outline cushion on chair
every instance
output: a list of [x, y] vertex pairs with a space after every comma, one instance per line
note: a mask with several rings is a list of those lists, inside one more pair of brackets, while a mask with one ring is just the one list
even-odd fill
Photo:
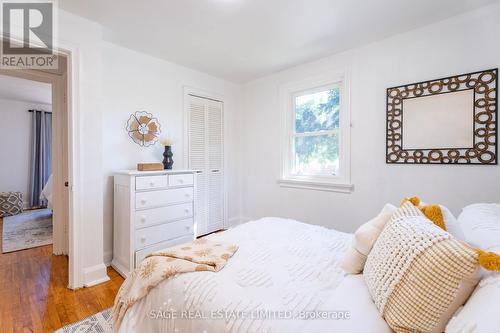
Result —
[[0, 192], [0, 217], [4, 217], [16, 215], [22, 213], [23, 209], [23, 202], [22, 193], [18, 192]]

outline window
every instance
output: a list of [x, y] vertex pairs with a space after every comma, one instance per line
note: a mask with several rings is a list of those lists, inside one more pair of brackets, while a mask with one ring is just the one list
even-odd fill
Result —
[[323, 78], [300, 83], [283, 86], [280, 92], [282, 100], [282, 108], [284, 124], [282, 155], [282, 175], [280, 181], [281, 186], [349, 192], [352, 188], [349, 177], [349, 129], [348, 98], [345, 72], [343, 74], [331, 75], [325, 74]]
[[293, 155], [292, 174], [297, 175], [315, 175], [334, 176], [338, 174], [339, 164], [339, 138], [340, 112], [340, 86], [336, 84], [329, 87], [323, 87], [314, 91], [300, 93], [294, 96], [293, 105], [293, 110], [295, 121], [291, 139], [292, 143]]

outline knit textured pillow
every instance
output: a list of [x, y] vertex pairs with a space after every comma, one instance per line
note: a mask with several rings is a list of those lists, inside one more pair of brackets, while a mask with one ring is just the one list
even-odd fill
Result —
[[478, 252], [455, 239], [447, 232], [437, 227], [417, 208], [408, 201], [395, 212], [375, 243], [365, 265], [364, 276], [369, 291], [380, 313], [395, 332], [443, 332], [446, 324], [453, 314], [469, 297], [478, 281]]

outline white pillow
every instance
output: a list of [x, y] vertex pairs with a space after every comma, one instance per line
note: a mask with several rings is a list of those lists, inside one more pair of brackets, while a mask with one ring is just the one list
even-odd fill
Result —
[[458, 221], [448, 208], [442, 205], [439, 205], [441, 209], [447, 231], [451, 234], [457, 239], [461, 240], [465, 240], [465, 236], [463, 231]]
[[367, 256], [359, 252], [354, 246], [355, 241], [354, 241], [346, 252], [340, 263], [340, 267], [346, 272], [350, 274], [358, 274], [362, 272], [365, 263], [367, 258]]
[[500, 204], [490, 204], [481, 203], [470, 205], [464, 208], [458, 219], [459, 224], [465, 235], [466, 241], [472, 245], [481, 248], [482, 250], [500, 253]]
[[499, 314], [500, 304], [500, 273], [490, 273], [488, 277], [483, 278], [465, 305], [455, 314], [446, 327], [445, 333], [496, 333], [500, 332], [500, 318]]
[[392, 215], [397, 209], [396, 207], [390, 204], [386, 204], [381, 212], [376, 217], [359, 227], [356, 231], [354, 235], [353, 243], [344, 256], [340, 264], [342, 269], [348, 273], [353, 274], [358, 274], [362, 272], [367, 257], [370, 252], [373, 245], [382, 231], [386, 224], [390, 219]]
[[[500, 332], [500, 317], [498, 314], [500, 307], [500, 272], [487, 272], [467, 302], [453, 317], [449, 322], [446, 328], [446, 333], [496, 333]], [[487, 251], [500, 253], [500, 204], [485, 204], [483, 203], [470, 205], [464, 208], [458, 219], [459, 224], [465, 235], [466, 241], [472, 245]]]

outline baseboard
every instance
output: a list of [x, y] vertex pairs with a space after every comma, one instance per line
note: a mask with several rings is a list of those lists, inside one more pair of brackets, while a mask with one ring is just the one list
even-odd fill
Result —
[[107, 267], [111, 266], [111, 264], [113, 256], [113, 251], [111, 250], [107, 251], [105, 251], [104, 254], [103, 259], [104, 263], [106, 266]]
[[129, 274], [128, 271], [128, 270], [125, 266], [121, 265], [118, 261], [114, 260], [113, 262], [112, 260], [111, 266], [114, 270], [118, 272], [122, 277], [127, 278]]
[[83, 273], [83, 283], [84, 287], [89, 287], [106, 282], [110, 280], [109, 276], [107, 274], [107, 270], [106, 265], [104, 263], [93, 266], [84, 269]]

